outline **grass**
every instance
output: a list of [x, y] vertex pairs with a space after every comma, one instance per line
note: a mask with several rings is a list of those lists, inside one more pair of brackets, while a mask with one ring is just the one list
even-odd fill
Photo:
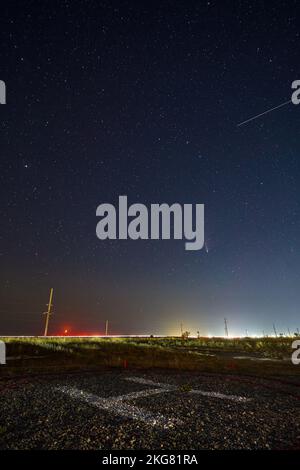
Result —
[[[300, 376], [300, 367], [292, 365], [290, 359], [292, 351], [292, 339], [287, 337], [273, 338], [238, 338], [234, 339], [216, 338], [182, 339], [177, 337], [163, 338], [70, 338], [66, 337], [56, 338], [0, 338], [6, 342], [8, 359], [6, 367], [0, 367], [0, 376], [31, 371], [35, 372], [62, 371], [69, 369], [114, 367], [121, 368], [161, 368], [219, 373], [288, 376]], [[279, 360], [278, 362], [243, 360], [233, 359], [240, 355], [253, 357], [268, 358]], [[279, 361], [286, 358], [288, 361]]]

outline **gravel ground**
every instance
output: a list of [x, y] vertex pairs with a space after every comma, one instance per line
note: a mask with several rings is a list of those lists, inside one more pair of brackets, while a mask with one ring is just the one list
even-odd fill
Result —
[[[299, 442], [300, 432], [300, 388], [295, 385], [268, 380], [238, 377], [212, 376], [201, 374], [162, 372], [144, 372], [128, 370], [122, 372], [108, 371], [95, 374], [78, 374], [50, 377], [0, 381], [0, 449], [162, 449], [166, 450], [221, 449], [260, 449], [295, 448]], [[122, 396], [130, 394], [127, 398]]]

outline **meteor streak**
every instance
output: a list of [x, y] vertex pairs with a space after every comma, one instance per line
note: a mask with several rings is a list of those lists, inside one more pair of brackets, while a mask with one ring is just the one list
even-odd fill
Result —
[[292, 99], [290, 99], [290, 100], [283, 103], [277, 106], [267, 110], [266, 111], [252, 117], [242, 122], [237, 124], [237, 127], [239, 127], [264, 115], [282, 107], [292, 102]]

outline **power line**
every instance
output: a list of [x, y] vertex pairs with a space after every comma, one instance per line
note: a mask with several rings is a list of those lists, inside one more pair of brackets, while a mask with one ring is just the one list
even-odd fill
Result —
[[44, 313], [46, 316], [45, 328], [44, 332], [44, 336], [47, 336], [48, 334], [48, 330], [49, 320], [51, 313], [51, 309], [53, 305], [52, 303], [53, 293], [53, 288], [51, 288], [50, 291], [49, 303], [47, 304], [48, 308], [47, 312], [44, 312]]
[[229, 336], [228, 329], [228, 325], [227, 320], [228, 319], [224, 318], [225, 332], [225, 336], [227, 337]]

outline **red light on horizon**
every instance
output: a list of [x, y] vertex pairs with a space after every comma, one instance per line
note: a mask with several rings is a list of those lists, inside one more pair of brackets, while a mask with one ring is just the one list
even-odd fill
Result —
[[105, 337], [105, 333], [103, 332], [94, 332], [88, 331], [90, 332], [84, 331], [73, 331], [75, 330], [69, 327], [61, 327], [59, 332], [58, 330], [58, 332], [54, 334], [54, 336], [61, 337], [69, 336], [74, 338], [79, 337], [93, 338], [94, 337]]

